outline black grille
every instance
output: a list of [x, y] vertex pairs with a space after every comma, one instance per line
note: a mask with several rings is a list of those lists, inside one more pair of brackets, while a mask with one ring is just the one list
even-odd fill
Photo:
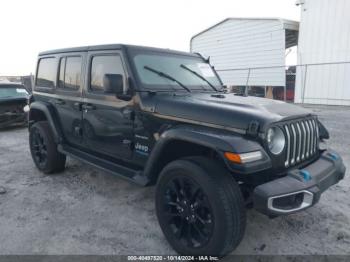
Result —
[[319, 133], [317, 121], [315, 118], [310, 118], [308, 119], [304, 119], [291, 122], [283, 125], [283, 129], [285, 133], [286, 137], [285, 167], [293, 166], [306, 160], [311, 158], [317, 153], [319, 140], [318, 142]]

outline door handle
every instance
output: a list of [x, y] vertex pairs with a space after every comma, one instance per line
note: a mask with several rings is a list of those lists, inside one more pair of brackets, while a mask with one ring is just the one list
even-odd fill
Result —
[[90, 104], [84, 104], [83, 106], [82, 104], [82, 109], [84, 109], [86, 111], [95, 110], [96, 108], [94, 105]]
[[73, 107], [77, 110], [81, 111], [82, 107], [82, 104], [79, 102], [75, 102], [73, 105]]
[[61, 99], [56, 99], [54, 103], [57, 105], [64, 105], [65, 103], [65, 101]]
[[123, 113], [123, 118], [126, 119], [130, 120], [134, 120], [134, 111], [130, 109], [125, 109], [124, 111], [123, 109], [122, 115]]

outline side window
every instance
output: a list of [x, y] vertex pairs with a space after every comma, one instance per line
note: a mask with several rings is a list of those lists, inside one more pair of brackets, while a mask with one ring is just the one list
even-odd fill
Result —
[[121, 57], [118, 55], [99, 55], [93, 57], [91, 62], [90, 79], [90, 88], [92, 92], [98, 93], [102, 93], [104, 92], [104, 88], [103, 84], [105, 76], [106, 75], [120, 74], [124, 76], [124, 72]]
[[54, 88], [56, 83], [57, 69], [57, 59], [55, 58], [42, 58], [39, 60], [38, 67], [36, 81], [36, 86], [41, 87]]
[[80, 88], [81, 82], [81, 72], [82, 58], [77, 56], [75, 57], [65, 57], [61, 58], [60, 63], [60, 69], [59, 76], [58, 87], [70, 90], [76, 90]]

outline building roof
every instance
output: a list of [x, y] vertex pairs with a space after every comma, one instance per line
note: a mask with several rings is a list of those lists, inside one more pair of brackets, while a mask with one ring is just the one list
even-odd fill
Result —
[[299, 22], [291, 20], [280, 18], [275, 18], [243, 17], [230, 17], [232, 18], [227, 18], [202, 31], [198, 33], [191, 38], [191, 41], [198, 36], [228, 21], [237, 20], [253, 20], [272, 21], [270, 20], [278, 21], [283, 25], [283, 29], [287, 30], [286, 31], [286, 48], [297, 45], [298, 40]]

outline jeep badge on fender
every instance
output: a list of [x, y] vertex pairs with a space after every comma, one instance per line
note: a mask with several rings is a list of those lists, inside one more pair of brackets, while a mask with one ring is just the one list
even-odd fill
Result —
[[196, 54], [153, 48], [125, 45], [103, 45], [56, 50], [39, 53], [33, 99], [30, 105], [29, 117], [30, 147], [33, 160], [39, 170], [48, 174], [65, 170], [66, 156], [74, 157], [142, 186], [156, 185], [155, 205], [158, 221], [167, 240], [178, 253], [186, 255], [208, 255], [223, 256], [234, 250], [243, 238], [246, 224], [246, 207], [251, 206], [270, 217], [289, 214], [309, 208], [318, 202], [322, 193], [344, 177], [345, 169], [341, 157], [333, 150], [320, 147], [320, 142], [329, 138], [328, 132], [315, 115], [306, 109], [282, 102], [268, 99], [226, 93], [219, 76], [207, 60]]

